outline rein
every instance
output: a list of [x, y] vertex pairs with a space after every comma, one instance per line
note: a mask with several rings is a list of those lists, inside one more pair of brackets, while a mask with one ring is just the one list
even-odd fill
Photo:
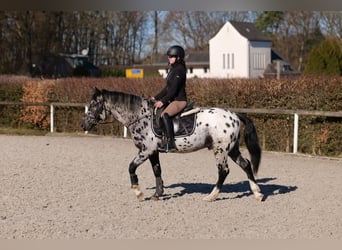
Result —
[[[151, 116], [152, 115], [147, 115], [149, 116], [140, 117], [133, 121], [125, 125], [127, 127], [129, 127], [134, 124], [145, 118], [150, 118]], [[114, 121], [110, 121], [106, 122], [103, 121], [98, 123], [99, 125], [112, 124], [114, 123]]]
[[151, 118], [151, 115], [145, 115], [147, 116], [140, 117], [129, 123], [124, 126], [129, 127], [136, 123], [145, 118]]
[[[130, 122], [125, 125], [127, 128], [131, 126], [136, 123], [145, 118], [149, 118], [147, 119], [151, 118], [152, 115], [150, 114], [148, 115], [144, 115], [146, 116], [139, 117], [131, 122]], [[110, 121], [106, 122], [102, 121], [101, 122], [97, 123], [101, 125], [110, 124], [114, 123], [114, 121]], [[106, 112], [109, 112], [110, 115], [111, 113], [110, 109], [109, 111]]]
[[103, 125], [107, 124], [111, 124], [115, 122], [113, 121], [109, 122], [100, 122], [97, 124]]
[[[133, 125], [141, 120], [147, 118], [145, 119], [150, 119], [152, 116], [151, 112], [156, 112], [155, 111], [155, 110], [153, 111], [153, 109], [150, 113], [150, 114], [142, 116], [143, 117], [137, 117], [139, 118], [132, 120], [134, 121], [129, 122], [126, 124], [124, 124], [127, 128]], [[115, 122], [114, 121], [104, 122], [106, 121], [102, 121], [97, 124], [99, 124], [103, 125], [107, 124], [111, 124]], [[106, 110], [106, 113], [107, 111], [110, 116], [111, 114], [111, 110]], [[151, 104], [152, 103], [149, 103], [149, 107]], [[153, 106], [153, 103], [152, 104]]]
[[[127, 128], [133, 125], [141, 120], [146, 118], [149, 119], [152, 117], [151, 113], [151, 111], [149, 115], [144, 115], [146, 116], [139, 117], [136, 119], [130, 122], [125, 125]], [[153, 102], [148, 101], [148, 106], [152, 106], [151, 105], [153, 106]], [[153, 110], [152, 111], [153, 113]]]

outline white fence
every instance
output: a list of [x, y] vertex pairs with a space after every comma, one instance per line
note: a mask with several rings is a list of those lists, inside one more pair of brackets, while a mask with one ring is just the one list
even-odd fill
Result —
[[[235, 108], [229, 109], [234, 112], [242, 113], [257, 114], [269, 114], [276, 115], [274, 114], [283, 115], [294, 115], [293, 134], [293, 153], [297, 153], [298, 145], [298, 140], [299, 116], [314, 116], [337, 117], [342, 117], [342, 111], [338, 112], [324, 111], [318, 111], [296, 110], [270, 109], [257, 109]], [[50, 106], [50, 131], [52, 134], [55, 130], [54, 125], [54, 108], [58, 106], [61, 107], [84, 107], [85, 112], [87, 112], [88, 108], [87, 104], [81, 103], [41, 103], [7, 102], [0, 102], [0, 105], [11, 105], [34, 106]], [[127, 137], [127, 128], [123, 126], [124, 133], [124, 137]]]
[[298, 147], [298, 137], [299, 119], [299, 115], [304, 116], [304, 115], [315, 116], [337, 117], [342, 117], [342, 112], [320, 111], [295, 110], [270, 109], [248, 109], [240, 108], [242, 109], [234, 108], [236, 109], [233, 108], [229, 110], [231, 110], [235, 112], [244, 113], [265, 114], [272, 114], [289, 115], [293, 115], [294, 117], [293, 132], [293, 153], [297, 153]]

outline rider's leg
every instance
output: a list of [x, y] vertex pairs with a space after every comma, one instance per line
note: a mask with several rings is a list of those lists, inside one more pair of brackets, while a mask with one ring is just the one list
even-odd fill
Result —
[[162, 116], [164, 112], [165, 113], [168, 113], [169, 116], [172, 117], [179, 113], [180, 112], [186, 107], [187, 103], [186, 101], [174, 101], [170, 103], [161, 114]]
[[167, 140], [165, 144], [161, 147], [158, 149], [162, 152], [169, 152], [176, 151], [177, 149], [175, 144], [174, 133], [174, 129], [173, 124], [172, 117], [184, 109], [186, 105], [186, 101], [172, 101], [166, 108], [162, 113], [161, 116], [165, 129]]
[[164, 112], [162, 115], [162, 120], [164, 124], [167, 140], [165, 144], [161, 147], [158, 149], [162, 152], [171, 152], [177, 150], [176, 147], [174, 137], [174, 131], [172, 118], [168, 115], [170, 114]]

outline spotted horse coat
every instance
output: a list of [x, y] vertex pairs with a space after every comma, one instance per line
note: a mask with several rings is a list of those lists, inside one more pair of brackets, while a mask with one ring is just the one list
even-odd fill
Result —
[[[258, 171], [261, 157], [261, 150], [256, 130], [252, 121], [247, 117], [241, 114], [234, 113], [227, 109], [211, 107], [200, 107], [197, 115], [196, 126], [192, 134], [187, 136], [180, 136], [175, 138], [175, 143], [178, 150], [176, 153], [187, 153], [206, 148], [213, 150], [218, 170], [218, 179], [211, 193], [203, 199], [207, 201], [213, 201], [217, 198], [221, 188], [229, 172], [228, 161], [229, 156], [246, 173], [252, 191], [257, 200], [262, 201], [263, 197], [259, 187], [256, 182], [255, 177]], [[107, 119], [108, 115], [113, 116], [130, 130], [131, 136], [134, 144], [138, 149], [138, 153], [134, 158], [129, 165], [129, 171], [132, 189], [139, 200], [143, 199], [143, 194], [140, 188], [138, 178], [136, 171], [139, 166], [148, 159], [151, 163], [156, 182], [156, 191], [151, 198], [156, 200], [163, 196], [164, 190], [163, 181], [161, 175], [161, 168], [158, 148], [162, 143], [161, 138], [154, 134], [152, 128], [152, 122], [153, 106], [150, 101], [139, 96], [115, 91], [95, 89], [88, 110], [82, 121], [82, 126], [85, 131], [90, 130], [99, 123]], [[245, 124], [244, 135], [245, 142], [250, 155], [250, 160], [242, 156], [239, 147], [240, 129], [241, 121]]]

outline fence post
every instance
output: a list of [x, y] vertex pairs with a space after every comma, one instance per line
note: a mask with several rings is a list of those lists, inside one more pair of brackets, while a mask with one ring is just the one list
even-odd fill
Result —
[[124, 126], [124, 138], [128, 137], [127, 136], [127, 128], [128, 127]]
[[276, 64], [276, 68], [277, 74], [276, 75], [276, 79], [279, 80], [280, 78], [281, 71], [280, 60], [277, 60]]
[[50, 132], [53, 133], [54, 129], [54, 109], [53, 104], [50, 104]]
[[[85, 113], [89, 112], [88, 111], [88, 107], [89, 106], [85, 105]], [[84, 131], [85, 134], [88, 134], [88, 131]]]
[[293, 147], [293, 153], [295, 154], [297, 153], [298, 145], [298, 125], [299, 117], [297, 113], [294, 113], [294, 130]]

